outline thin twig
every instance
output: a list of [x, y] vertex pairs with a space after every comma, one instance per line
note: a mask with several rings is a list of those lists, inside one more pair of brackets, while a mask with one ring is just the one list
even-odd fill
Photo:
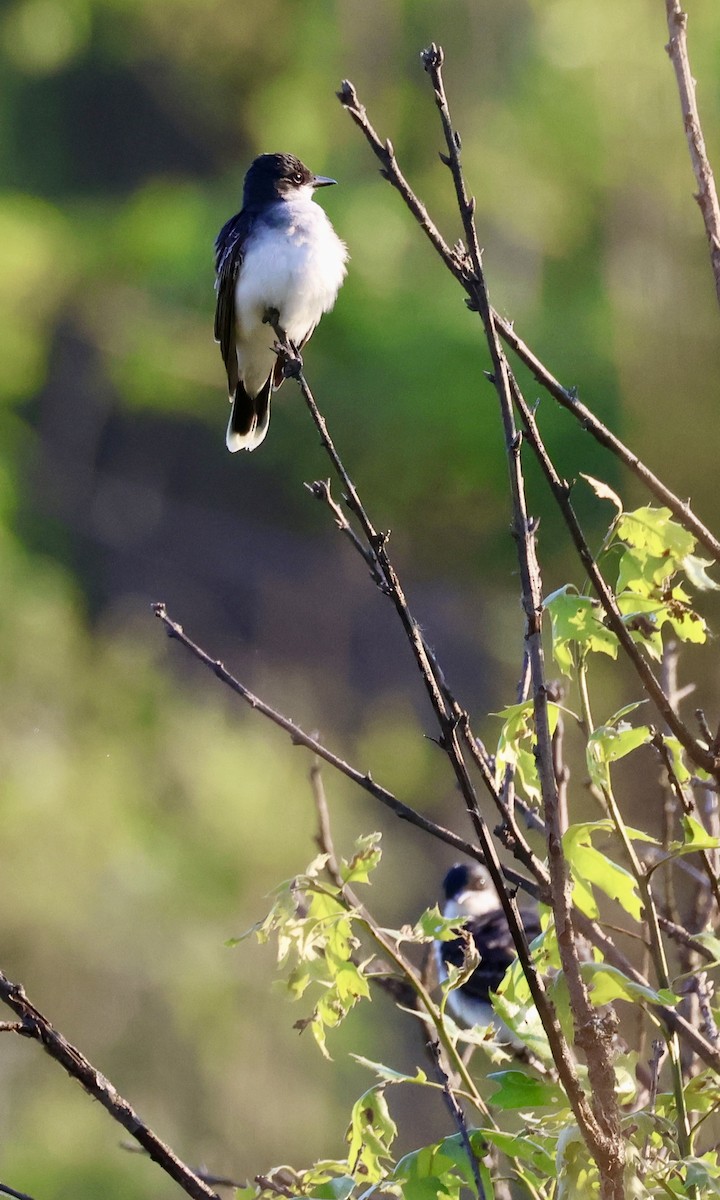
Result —
[[4, 1184], [0, 1183], [0, 1193], [15, 1198], [15, 1200], [33, 1200], [33, 1198], [26, 1193], [18, 1191]]
[[608, 626], [616, 636], [646, 691], [670, 729], [698, 765], [712, 773], [720, 773], [720, 761], [699, 742], [675, 712], [659, 681], [633, 640], [617, 604], [614, 594], [603, 577], [578, 521], [570, 497], [570, 485], [560, 477], [551, 460], [539, 431], [534, 414], [526, 402], [515, 380], [511, 377], [514, 402], [521, 416], [526, 436], [531, 445], [562, 515], [584, 568], [605, 612]]
[[[720, 559], [720, 542], [694, 513], [688, 502], [682, 500], [674, 493], [618, 438], [578, 398], [573, 390], [564, 388], [515, 331], [513, 324], [491, 309], [495, 327], [502, 338], [550, 395], [563, 407], [601, 444], [609, 450], [633, 472], [659, 501], [667, 506], [682, 525], [691, 532], [714, 558]], [[410, 186], [400, 169], [391, 142], [383, 142], [372, 125], [352, 83], [345, 79], [337, 96], [362, 133], [381, 164], [381, 173], [398, 192], [449, 270], [467, 292], [471, 307], [474, 307], [473, 290], [474, 282], [468, 274], [464, 247], [451, 250], [428, 215], [424, 205]]]
[[412, 648], [441, 731], [441, 746], [446, 751], [478, 840], [481, 853], [499, 897], [528, 984], [565, 1087], [579, 1121], [596, 1122], [578, 1079], [570, 1051], [542, 979], [533, 963], [515, 896], [509, 894], [504, 882], [504, 871], [482, 813], [461, 747], [457, 713], [452, 710], [434, 672], [422, 635], [410, 612], [399, 580], [387, 552], [387, 537], [376, 532], [336, 449], [302, 371], [302, 364], [280, 328], [274, 327], [278, 341], [276, 351], [284, 358], [284, 372], [296, 379], [329, 456], [343, 484], [350, 509], [357, 516], [369, 545], [373, 550]]
[[317, 739], [255, 695], [227, 670], [222, 662], [212, 659], [210, 655], [185, 634], [182, 626], [169, 617], [163, 602], [153, 604], [153, 611], [165, 626], [168, 636], [178, 641], [235, 693], [254, 709], [262, 714], [289, 734], [294, 745], [300, 745], [310, 750], [365, 790], [397, 816], [437, 838], [461, 853], [478, 861], [483, 861], [482, 853], [477, 847], [398, 800], [391, 792], [376, 783], [369, 772], [361, 772], [323, 746]]
[[[536, 739], [536, 760], [544, 809], [553, 910], [561, 962], [568, 987], [577, 1040], [585, 1050], [593, 1098], [588, 1104], [562, 1038], [551, 1043], [558, 1072], [585, 1139], [600, 1171], [604, 1196], [621, 1197], [624, 1156], [610, 1047], [610, 1030], [593, 1007], [580, 968], [572, 920], [571, 884], [562, 844], [557, 783], [554, 771], [542, 637], [542, 592], [535, 537], [536, 525], [528, 516], [520, 453], [521, 441], [515, 426], [509, 368], [498, 337], [486, 284], [474, 218], [475, 201], [467, 192], [460, 160], [461, 141], [452, 124], [442, 76], [443, 52], [434, 44], [420, 56], [431, 79], [445, 136], [447, 155], [441, 156], [452, 173], [458, 206], [467, 242], [466, 272], [473, 304], [482, 320], [492, 364], [492, 378], [498, 397], [505, 438], [513, 512], [513, 532], [516, 542], [526, 623], [525, 640], [530, 660]], [[545, 1028], [547, 1019], [536, 1001]]]
[[442, 1087], [442, 1091], [446, 1106], [457, 1129], [470, 1165], [479, 1200], [485, 1200], [485, 1193], [481, 1177], [479, 1163], [471, 1142], [464, 1113], [456, 1095], [452, 1088], [446, 1072], [443, 1068], [439, 1043], [430, 1041], [429, 1048], [434, 1062], [437, 1075]]
[[330, 480], [324, 480], [305, 485], [312, 495], [326, 504], [332, 513], [338, 528], [347, 538], [366, 563], [373, 581], [383, 594], [389, 595], [389, 590], [385, 580], [378, 568], [375, 556], [371, 548], [363, 544], [348, 521], [341, 507], [332, 497]]
[[693, 951], [707, 962], [714, 962], [716, 957], [713, 951], [706, 946], [683, 927], [660, 913], [658, 919], [661, 928], [667, 933], [670, 938], [679, 944]]
[[[658, 751], [667, 775], [670, 786], [685, 814], [692, 817], [702, 825], [702, 820], [693, 794], [682, 787], [677, 777], [672, 758], [663, 735], [658, 732], [651, 738], [650, 744]], [[720, 910], [720, 881], [707, 850], [703, 849], [698, 852], [710, 890]]]
[[669, 38], [666, 48], [674, 67], [679, 93], [684, 124], [692, 165], [698, 189], [695, 197], [701, 210], [710, 249], [710, 256], [717, 298], [720, 304], [720, 203], [704, 141], [696, 98], [695, 84], [690, 67], [687, 44], [687, 14], [682, 10], [679, 0], [666, 0], [666, 10]]
[[[214, 1187], [221, 1187], [241, 1189], [247, 1186], [247, 1180], [241, 1181], [225, 1176], [217, 1175], [204, 1168], [195, 1168], [197, 1176], [204, 1182]], [[121, 1149], [129, 1153], [147, 1155], [143, 1147], [133, 1143], [123, 1141], [119, 1143]]]
[[0, 971], [0, 999], [21, 1018], [22, 1027], [19, 1033], [23, 1036], [38, 1041], [48, 1055], [60, 1064], [71, 1077], [81, 1084], [132, 1137], [136, 1139], [154, 1161], [194, 1200], [219, 1200], [218, 1195], [199, 1178], [141, 1119], [126, 1100], [121, 1097], [114, 1087], [84, 1056], [81, 1052], [64, 1038], [29, 1000], [20, 985], [13, 983]]

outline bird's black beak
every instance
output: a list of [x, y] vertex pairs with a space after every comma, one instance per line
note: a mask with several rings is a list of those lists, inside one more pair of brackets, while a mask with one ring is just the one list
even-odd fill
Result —
[[331, 178], [316, 175], [311, 179], [312, 187], [316, 188], [338, 184], [336, 180]]

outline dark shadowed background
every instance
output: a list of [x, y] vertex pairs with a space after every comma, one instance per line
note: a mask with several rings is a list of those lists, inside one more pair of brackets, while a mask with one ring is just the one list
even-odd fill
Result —
[[[277, 1163], [339, 1154], [351, 1103], [371, 1078], [347, 1058], [347, 1043], [406, 1068], [420, 1059], [418, 1040], [382, 998], [353, 1017], [330, 1066], [291, 1024], [306, 1013], [272, 990], [272, 949], [224, 944], [265, 914], [269, 890], [312, 858], [314, 822], [305, 755], [166, 641], [149, 605], [160, 598], [188, 632], [251, 686], [408, 801], [465, 834], [466, 825], [433, 732], [419, 677], [391, 610], [304, 484], [330, 470], [294, 385], [276, 397], [269, 438], [256, 454], [231, 457], [223, 448], [227, 408], [223, 368], [213, 339], [212, 238], [239, 203], [244, 170], [257, 152], [289, 150], [341, 183], [320, 197], [352, 255], [348, 281], [305, 355], [307, 375], [376, 525], [392, 529], [391, 549], [412, 603], [455, 688], [492, 744], [499, 722], [488, 715], [513, 699], [523, 640], [501, 437], [480, 329], [333, 94], [348, 76], [449, 240], [459, 236], [448, 174], [437, 159], [441, 135], [418, 52], [433, 39], [446, 47], [446, 82], [477, 207], [492, 298], [547, 363], [717, 529], [718, 316], [659, 0], [451, 0], [8, 0], [0, 16], [0, 613], [1, 965], [188, 1162], [241, 1178]], [[120, 1130], [34, 1046], [5, 1036], [0, 1047], [0, 1179], [43, 1199], [176, 1196], [178, 1190], [151, 1165], [120, 1150]], [[403, 924], [433, 900], [449, 856], [418, 834], [388, 821], [359, 791], [326, 775], [337, 841], [347, 851], [355, 835], [381, 826], [388, 835], [374, 903], [383, 923]], [[710, 156], [720, 162], [720, 20], [716, 0], [690, 0], [690, 47]], [[548, 398], [539, 414], [562, 471], [603, 476], [631, 503], [643, 495]], [[531, 510], [540, 517], [546, 592], [579, 575], [532, 467]], [[598, 541], [611, 514], [588, 494], [577, 502]], [[601, 717], [638, 692], [615, 679], [596, 703]], [[406, 1144], [417, 1144], [439, 1111], [405, 1124]], [[701, 679], [701, 700], [711, 711], [718, 692]], [[584, 805], [580, 767], [575, 804]]]

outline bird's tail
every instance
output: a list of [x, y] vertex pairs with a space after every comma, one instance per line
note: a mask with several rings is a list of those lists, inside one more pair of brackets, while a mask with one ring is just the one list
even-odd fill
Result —
[[252, 451], [259, 446], [267, 434], [270, 416], [270, 399], [273, 388], [273, 374], [271, 373], [259, 393], [253, 398], [246, 391], [241, 381], [238, 382], [232, 402], [232, 408], [226, 436], [226, 447], [233, 453], [242, 450]]

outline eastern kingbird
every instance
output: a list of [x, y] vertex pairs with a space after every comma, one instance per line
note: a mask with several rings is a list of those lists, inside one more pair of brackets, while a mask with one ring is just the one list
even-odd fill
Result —
[[[488, 871], [478, 863], [456, 864], [448, 871], [443, 882], [445, 901], [442, 915], [453, 918], [464, 918], [465, 927], [472, 937], [480, 957], [477, 968], [466, 982], [448, 993], [447, 1006], [453, 1016], [465, 1027], [494, 1024], [501, 1041], [517, 1042], [514, 1036], [492, 1009], [489, 993], [497, 990], [508, 968], [517, 956], [507, 921]], [[435, 956], [439, 981], [444, 982], [448, 977], [447, 965], [462, 967], [465, 960], [465, 942], [459, 937], [452, 941], [435, 941]], [[541, 927], [537, 913], [531, 909], [520, 912], [528, 942], [540, 935]]]
[[314, 189], [334, 184], [336, 180], [312, 174], [300, 160], [289, 154], [264, 154], [255, 159], [245, 176], [242, 209], [224, 225], [215, 242], [217, 304], [215, 318], [215, 338], [219, 342], [226, 369], [232, 410], [226, 440], [229, 451], [254, 450], [265, 438], [269, 422], [271, 393], [282, 383], [282, 372], [273, 349], [273, 337], [267, 321], [270, 313], [298, 351], [307, 342], [324, 312], [331, 310], [346, 272], [347, 248], [337, 236], [325, 212], [313, 201]]

